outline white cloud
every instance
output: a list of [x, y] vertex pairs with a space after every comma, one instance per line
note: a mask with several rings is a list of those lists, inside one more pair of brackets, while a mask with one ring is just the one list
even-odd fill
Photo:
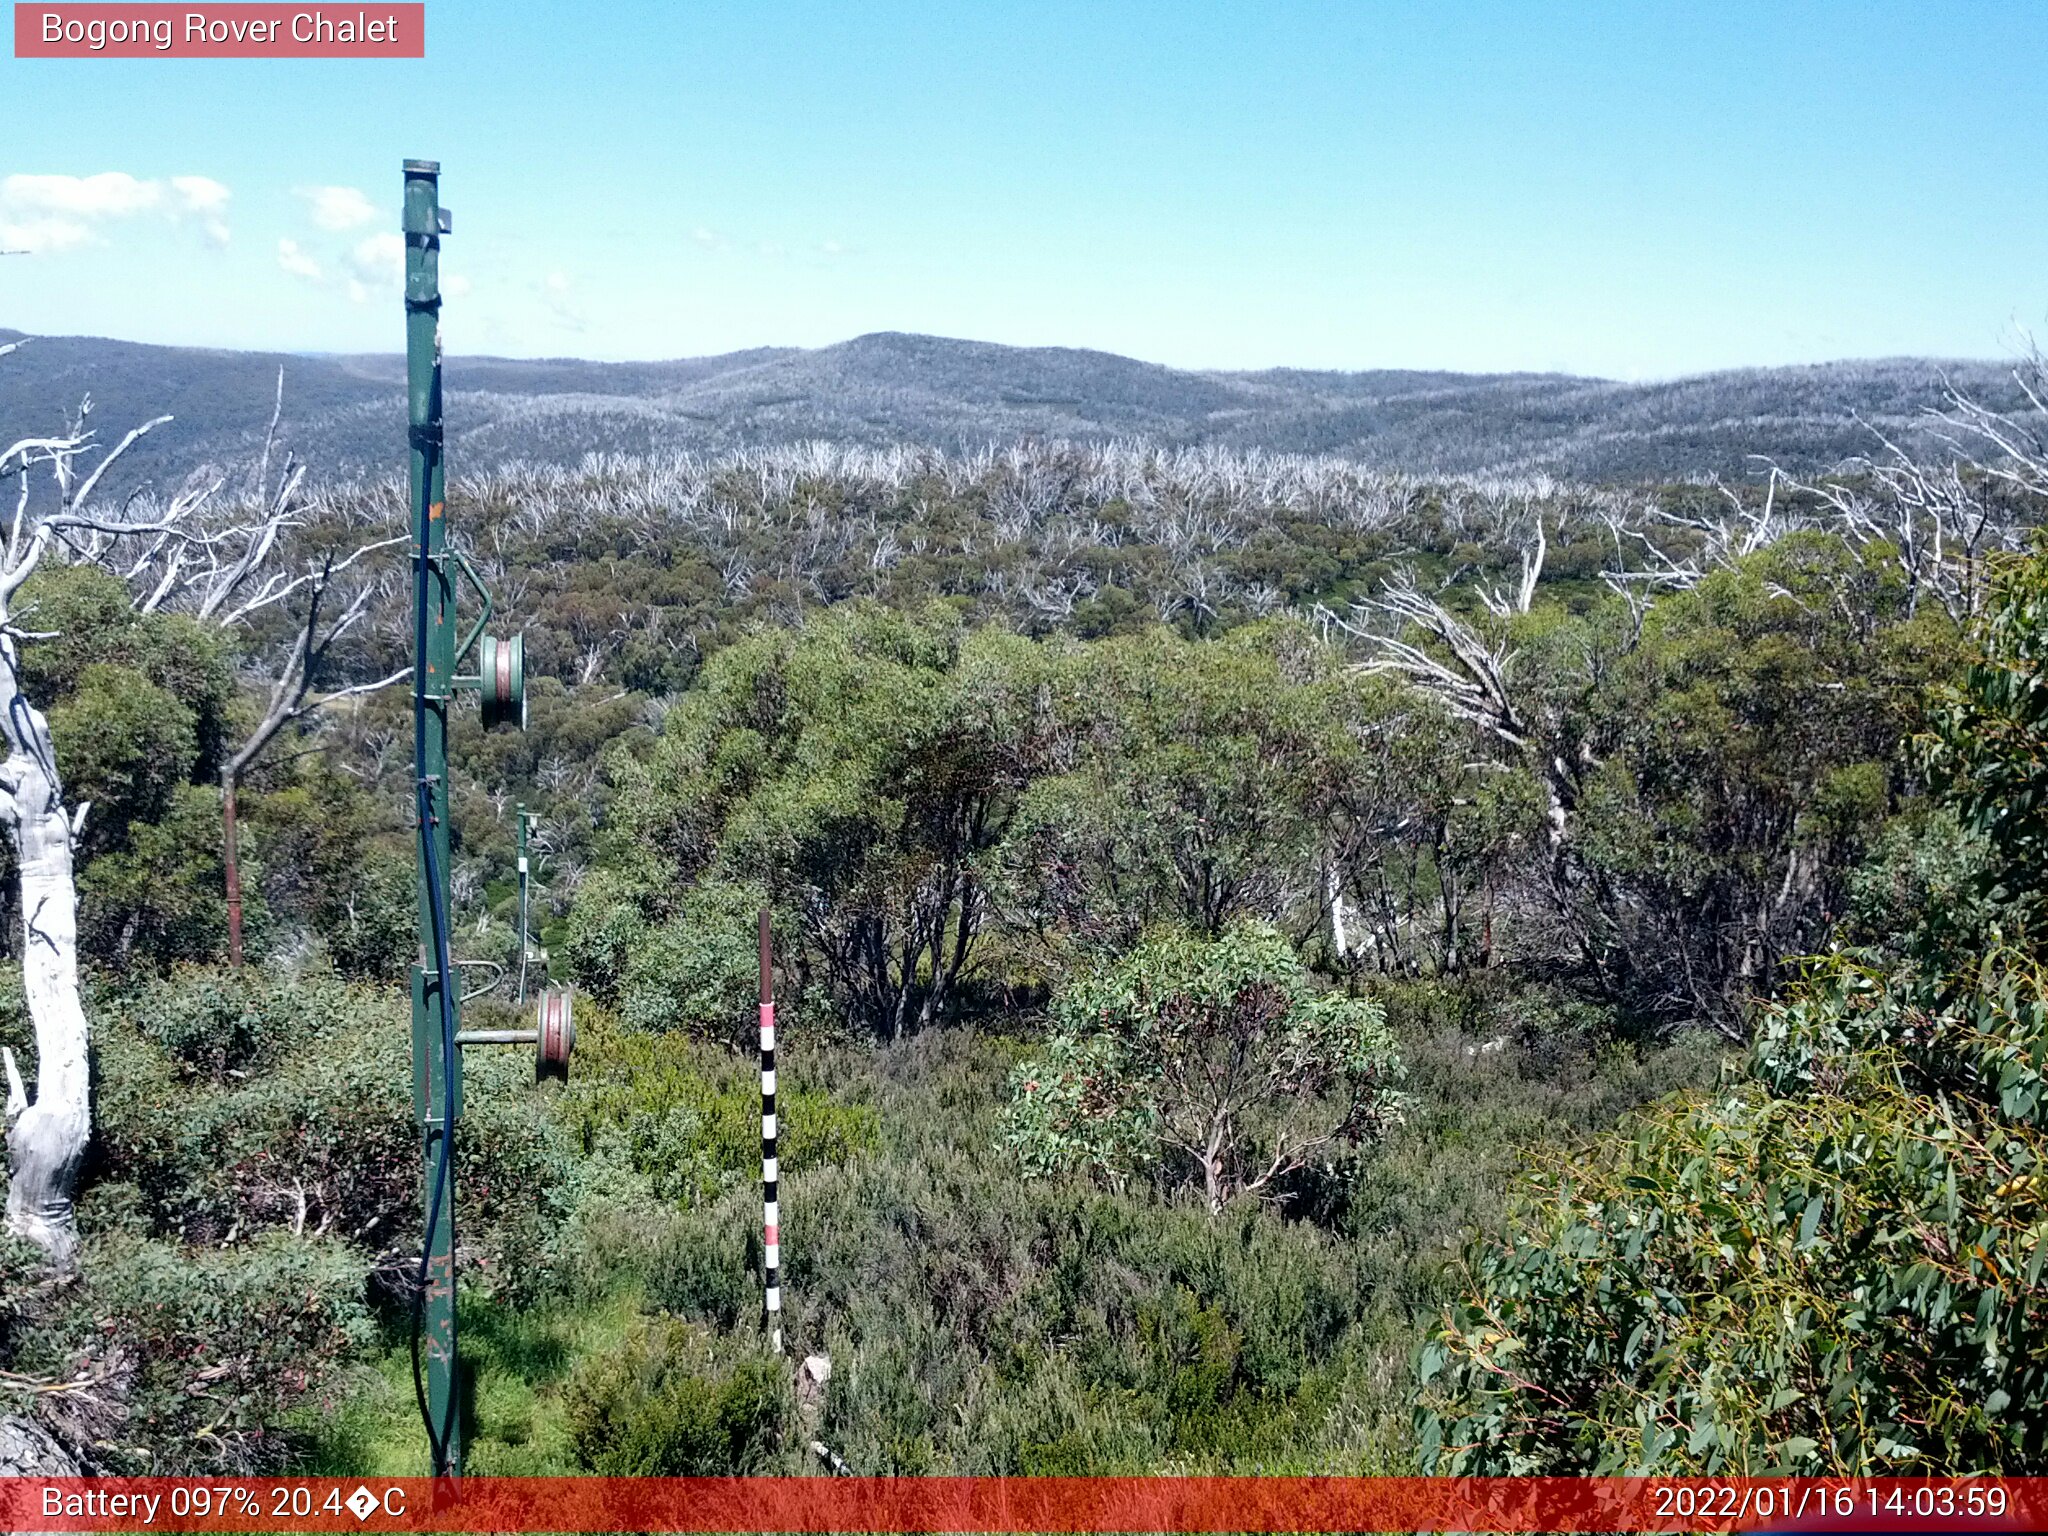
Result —
[[170, 179], [170, 185], [187, 210], [202, 213], [223, 213], [232, 195], [229, 188], [214, 179], [202, 176], [178, 176]]
[[31, 254], [47, 254], [86, 244], [92, 237], [89, 228], [73, 220], [53, 217], [18, 220], [0, 219], [0, 249], [25, 251]]
[[191, 217], [214, 244], [227, 244], [231, 234], [225, 216], [232, 194], [227, 185], [205, 176], [176, 176], [167, 182], [141, 179], [123, 172], [105, 172], [89, 176], [14, 174], [0, 180], [0, 243], [41, 252], [52, 252], [103, 241], [102, 227], [110, 222], [145, 215], [160, 215], [177, 222]]
[[318, 283], [323, 277], [323, 270], [319, 263], [304, 251], [294, 239], [281, 238], [278, 243], [277, 260], [281, 269], [290, 274]]
[[313, 221], [320, 229], [335, 232], [345, 232], [376, 222], [385, 212], [359, 189], [347, 186], [311, 186], [296, 188], [297, 195], [309, 202]]
[[469, 295], [473, 289], [473, 285], [468, 277], [460, 274], [443, 275], [441, 282], [442, 293], [448, 298], [459, 299]]
[[108, 172], [86, 177], [14, 174], [0, 181], [0, 201], [10, 207], [37, 212], [70, 215], [86, 219], [116, 217], [154, 209], [164, 201], [161, 183], [140, 180], [125, 173]]
[[[279, 245], [279, 264], [285, 270], [343, 294], [356, 304], [368, 303], [380, 293], [403, 286], [405, 271], [405, 238], [393, 229], [352, 239], [282, 239]], [[340, 185], [309, 185], [293, 188], [295, 195], [307, 204], [311, 223], [326, 234], [343, 236], [385, 220], [387, 212], [359, 188]]]
[[693, 229], [691, 237], [696, 244], [707, 249], [721, 248], [726, 243], [725, 238], [716, 231], [701, 225]]
[[347, 255], [347, 262], [357, 281], [367, 287], [398, 286], [404, 282], [405, 245], [403, 236], [395, 231], [368, 236], [357, 242]]
[[183, 211], [199, 218], [203, 231], [216, 245], [226, 245], [230, 238], [230, 231], [225, 218], [226, 210], [232, 194], [228, 187], [214, 179], [202, 176], [179, 176], [171, 178], [170, 185]]

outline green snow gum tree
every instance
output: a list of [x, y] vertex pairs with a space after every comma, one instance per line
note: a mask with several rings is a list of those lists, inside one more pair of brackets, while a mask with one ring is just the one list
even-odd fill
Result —
[[1420, 1353], [1417, 1423], [1424, 1470], [1440, 1473], [1949, 1473], [2032, 1470], [2048, 1455], [2048, 1001], [2039, 898], [2048, 831], [2048, 553], [2008, 563], [1972, 633], [1974, 655], [1960, 684], [1939, 694], [1918, 755], [1946, 805], [1903, 861], [1904, 902], [1927, 916], [1885, 946], [1817, 957], [1787, 998], [1763, 1010], [1744, 1073], [1723, 1092], [1681, 1099], [1532, 1182], [1507, 1235], [1471, 1252], [1468, 1291]]
[[1240, 923], [1212, 939], [1178, 929], [1154, 933], [1114, 966], [1079, 979], [1054, 999], [1052, 1032], [1044, 1051], [1015, 1069], [1005, 1139], [1027, 1173], [1087, 1171], [1119, 1186], [1154, 1169], [1169, 1184], [1193, 1175], [1213, 1216], [1235, 1197], [1282, 1198], [1292, 1177], [1372, 1138], [1398, 1111], [1399, 1058], [1380, 1009], [1368, 999], [1317, 990], [1285, 937], [1269, 925]]

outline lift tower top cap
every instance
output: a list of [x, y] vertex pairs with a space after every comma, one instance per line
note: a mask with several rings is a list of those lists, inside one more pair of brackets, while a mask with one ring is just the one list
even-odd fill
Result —
[[437, 161], [410, 159], [404, 162], [404, 174], [412, 175], [438, 176], [441, 164]]

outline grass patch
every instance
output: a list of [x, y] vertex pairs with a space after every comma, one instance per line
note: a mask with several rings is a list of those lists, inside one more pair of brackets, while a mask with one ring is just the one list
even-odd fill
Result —
[[[521, 1309], [473, 1294], [464, 1294], [458, 1316], [459, 1342], [471, 1389], [465, 1470], [476, 1475], [543, 1476], [581, 1473], [573, 1452], [562, 1390], [577, 1361], [620, 1348], [643, 1313], [637, 1288], [582, 1306]], [[323, 1476], [427, 1476], [431, 1470], [414, 1391], [408, 1336], [395, 1328], [379, 1355], [358, 1369], [336, 1411], [298, 1426], [306, 1441], [304, 1473]]]

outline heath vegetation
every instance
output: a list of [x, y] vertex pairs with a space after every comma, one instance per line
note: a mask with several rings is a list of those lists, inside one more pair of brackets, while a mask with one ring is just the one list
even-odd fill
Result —
[[[514, 807], [534, 809], [535, 940], [581, 1000], [574, 1076], [538, 1092], [517, 1055], [471, 1053], [459, 1159], [473, 1472], [684, 1473], [806, 1469], [815, 1438], [861, 1473], [1196, 1471], [2040, 1471], [2048, 1454], [2042, 892], [2048, 859], [2048, 572], [2044, 419], [2021, 387], [2012, 411], [1951, 399], [1941, 428], [1961, 457], [1884, 448], [1834, 471], [1667, 484], [1392, 476], [1334, 459], [1093, 443], [960, 452], [805, 445], [491, 469], [452, 488], [451, 523], [528, 642], [529, 729], [457, 724], [452, 873], [470, 1023], [505, 1028], [518, 953]], [[253, 465], [99, 508], [91, 475], [107, 454], [82, 421], [0, 458], [26, 509], [0, 565], [8, 717], [0, 1034], [21, 1074], [10, 1095], [11, 1228], [0, 1300], [0, 1399], [79, 1463], [110, 1471], [425, 1470], [406, 1351], [420, 1206], [405, 989], [414, 915], [402, 493], [376, 481], [323, 485], [267, 440]], [[754, 912], [772, 910], [781, 1008], [784, 1356], [760, 1326]], [[48, 1007], [73, 997], [90, 1055], [63, 1059]], [[830, 1353], [825, 1391], [793, 1391], [789, 1360]], [[76, 933], [49, 926], [60, 874]], [[58, 1134], [90, 1106], [83, 1153]]]

